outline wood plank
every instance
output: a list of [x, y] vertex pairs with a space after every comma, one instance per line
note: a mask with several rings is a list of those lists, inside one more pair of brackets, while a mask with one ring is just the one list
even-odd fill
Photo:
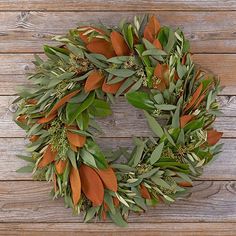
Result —
[[21, 0], [20, 2], [16, 0], [1, 0], [0, 5], [0, 10], [4, 11], [13, 10], [28, 10], [59, 11], [72, 11], [76, 10], [81, 11], [98, 11], [105, 10], [116, 11], [122, 9], [122, 11], [128, 11], [167, 10], [177, 10], [181, 11], [190, 10], [215, 10], [219, 11], [224, 10], [229, 10], [231, 11], [236, 10], [236, 5], [235, 1], [231, 0], [220, 0], [222, 1], [213, 0], [209, 1], [205, 0], [196, 1], [192, 0], [185, 1], [177, 0], [171, 0], [167, 2], [164, 0], [140, 0], [135, 2], [131, 0], [104, 1], [100, 0], [95, 0], [85, 1], [79, 0], [75, 1], [69, 0], [49, 0], [51, 1], [43, 0], [33, 0], [35, 1]]
[[[198, 181], [187, 196], [180, 199], [175, 203], [169, 206], [164, 205], [160, 205], [155, 208], [149, 209], [146, 213], [141, 215], [135, 214], [130, 215], [129, 222], [141, 223], [176, 222], [228, 222], [236, 223], [236, 182], [230, 181]], [[19, 181], [13, 182], [1, 182], [0, 189], [0, 196], [1, 200], [0, 205], [0, 220], [3, 224], [4, 222], [21, 223], [26, 223], [30, 222], [39, 223], [82, 222], [82, 216], [74, 217], [72, 214], [71, 209], [65, 209], [62, 198], [52, 202], [49, 192], [52, 187], [50, 183], [40, 182]]]
[[[105, 119], [98, 119], [98, 123], [99, 123], [104, 133], [101, 137], [114, 137], [114, 133], [116, 137], [131, 137], [132, 135], [137, 136], [147, 136], [151, 135], [151, 131], [148, 127], [146, 120], [142, 111], [135, 108], [126, 102], [124, 98], [118, 98], [116, 104], [112, 105], [113, 114]], [[16, 98], [11, 96], [0, 96], [0, 137], [24, 137], [25, 134], [23, 130], [16, 125], [12, 120], [12, 112], [14, 112], [16, 108], [16, 105], [12, 105], [12, 101]], [[224, 112], [224, 116], [216, 118], [215, 127], [219, 130], [224, 132], [224, 137], [236, 137], [236, 97], [227, 98], [229, 97], [222, 98], [220, 96], [219, 99], [222, 99], [222, 111]]]
[[[25, 52], [29, 53], [42, 51], [42, 45], [50, 43], [50, 38], [56, 34], [65, 34], [68, 30], [68, 29], [76, 27], [78, 22], [97, 22], [100, 20], [104, 23], [110, 25], [117, 25], [122, 18], [129, 18], [132, 20], [133, 16], [142, 13], [130, 12], [124, 12], [122, 8], [116, 8], [123, 11], [115, 14], [111, 12], [34, 12], [30, 11], [16, 12], [0, 12], [0, 23], [1, 27], [0, 32], [0, 52], [5, 53]], [[195, 12], [169, 11], [159, 12], [151, 11], [152, 14], [156, 14], [163, 25], [168, 25], [174, 28], [180, 28], [184, 31], [186, 36], [191, 42], [191, 48], [193, 53], [236, 53], [235, 26], [236, 16], [236, 12]]]
[[[16, 157], [16, 155], [22, 155], [26, 154], [24, 150], [25, 150], [25, 145], [27, 142], [22, 138], [0, 138], [0, 152], [1, 156], [0, 167], [0, 181], [27, 180], [32, 180], [31, 174], [27, 173], [17, 173], [16, 170], [24, 166], [28, 163]], [[235, 169], [236, 163], [236, 150], [235, 139], [223, 139], [222, 141], [224, 144], [222, 153], [210, 164], [204, 168], [204, 171], [202, 176], [197, 179], [201, 180], [236, 180], [236, 173]], [[112, 149], [114, 150], [118, 147], [127, 147], [130, 151], [133, 145], [131, 138], [97, 138], [98, 143], [103, 150], [107, 150]]]
[[235, 236], [236, 227], [236, 223], [172, 223], [130, 223], [128, 227], [124, 228], [118, 227], [111, 223], [91, 223], [87, 224], [81, 223], [4, 223], [0, 224], [0, 235], [6, 236], [15, 234], [19, 235], [30, 236], [41, 236], [42, 234], [45, 236], [54, 236], [55, 234], [58, 236], [62, 236], [66, 235], [75, 236], [81, 235], [86, 236], [95, 236], [99, 235], [106, 236], [121, 236], [125, 235], [134, 236], [151, 236], [155, 235], [162, 236], [190, 236], [188, 235], [200, 236], [204, 235], [205, 236], [225, 236], [223, 235], [231, 236]]
[[[236, 60], [236, 54], [195, 54], [192, 59], [203, 68], [212, 71], [216, 74], [220, 76], [223, 85], [231, 88], [231, 90], [236, 87], [236, 81], [234, 75], [236, 72], [236, 66], [235, 68]], [[0, 79], [7, 80], [3, 75], [23, 75], [32, 71], [33, 67], [32, 61], [34, 60], [32, 54], [0, 54], [0, 62], [1, 60], [0, 69], [0, 73], [2, 76]], [[10, 80], [9, 83], [14, 83], [15, 76], [11, 80], [11, 76], [9, 76]], [[21, 81], [22, 76], [18, 77]], [[12, 91], [12, 87], [8, 90]], [[236, 91], [233, 92], [236, 94]]]

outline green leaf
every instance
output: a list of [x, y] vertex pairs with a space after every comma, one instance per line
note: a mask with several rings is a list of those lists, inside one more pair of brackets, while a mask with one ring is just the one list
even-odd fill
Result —
[[164, 103], [164, 99], [161, 93], [159, 93], [154, 96], [154, 100], [159, 104], [163, 104]]
[[74, 103], [68, 103], [66, 107], [66, 115], [68, 124], [72, 124], [74, 121], [79, 115], [81, 113], [86, 109], [93, 103], [95, 96], [94, 90], [93, 92], [91, 92], [84, 102], [79, 105]]
[[111, 211], [108, 211], [108, 214], [112, 221], [116, 224], [121, 227], [127, 227], [128, 225], [127, 223], [123, 218], [119, 210], [117, 209], [116, 208], [116, 213], [114, 214], [113, 215]]
[[129, 165], [131, 165], [132, 167], [136, 167], [139, 163], [141, 159], [144, 149], [145, 145], [144, 142], [137, 138], [135, 138], [134, 141], [136, 145], [131, 155], [131, 160], [130, 158]]
[[167, 55], [165, 51], [161, 50], [162, 49], [152, 48], [154, 49], [149, 49], [143, 52], [142, 55], [143, 56], [163, 56]]
[[167, 104], [162, 104], [160, 105], [155, 105], [155, 107], [159, 110], [163, 110], [168, 111], [177, 109], [176, 108], [176, 106], [175, 105]]
[[184, 130], [182, 129], [181, 129], [177, 140], [177, 144], [184, 144], [185, 142]]
[[74, 168], [77, 168], [76, 158], [75, 155], [74, 150], [73, 152], [70, 148], [67, 152], [67, 155], [71, 163]]
[[133, 84], [133, 80], [131, 76], [129, 79], [128, 77], [120, 87], [116, 93], [115, 97], [117, 97], [121, 95], [123, 93]]
[[98, 211], [99, 210], [99, 206], [95, 207], [91, 207], [87, 210], [84, 218], [84, 222], [87, 222], [94, 218], [94, 217]]
[[109, 69], [104, 69], [109, 73], [119, 77], [125, 77], [123, 78], [129, 77], [136, 73], [137, 72], [129, 69], [117, 69], [107, 68]]
[[180, 96], [182, 97], [178, 100], [177, 107], [174, 114], [172, 118], [172, 122], [171, 126], [174, 128], [179, 128], [180, 124], [180, 108], [182, 104], [183, 100], [183, 96]]
[[204, 126], [204, 117], [201, 118], [196, 120], [191, 121], [187, 124], [185, 125], [184, 130], [186, 132], [190, 130], [193, 131], [200, 128]]
[[103, 153], [99, 147], [93, 140], [89, 139], [87, 139], [87, 143], [85, 144], [87, 151], [88, 151], [94, 156], [96, 163], [96, 164], [99, 169], [103, 169], [107, 168], [107, 162], [105, 157]]
[[22, 167], [16, 170], [16, 172], [21, 173], [29, 173], [33, 172], [34, 166], [28, 165], [23, 167]]
[[93, 103], [90, 107], [90, 113], [96, 117], [105, 117], [112, 114], [112, 112], [110, 106], [106, 101], [98, 99], [95, 99]]
[[127, 38], [128, 44], [131, 49], [133, 48], [133, 38], [132, 25], [130, 24], [127, 29]]
[[171, 189], [171, 186], [169, 184], [159, 177], [159, 175], [155, 174], [157, 175], [152, 176], [151, 179], [154, 183], [162, 187], [167, 189]]
[[168, 39], [167, 43], [164, 48], [167, 53], [170, 53], [176, 41], [175, 35], [173, 30], [170, 28], [169, 29], [168, 35]]
[[164, 131], [164, 132], [169, 142], [174, 146], [176, 146], [176, 145], [173, 139], [169, 133], [165, 128]]
[[85, 53], [85, 54], [87, 58], [90, 62], [98, 67], [98, 68], [103, 69], [107, 68], [107, 64], [104, 63], [97, 59], [96, 56], [95, 56], [91, 53], [87, 54], [89, 53]]
[[163, 142], [159, 144], [154, 150], [151, 155], [149, 159], [150, 164], [152, 165], [158, 161], [161, 156], [164, 145], [164, 142]]
[[80, 155], [83, 160], [83, 163], [87, 165], [92, 167], [97, 168], [96, 162], [94, 156], [83, 148], [80, 152]]
[[83, 58], [84, 56], [82, 49], [81, 49], [78, 47], [70, 43], [68, 43], [67, 46], [68, 49], [76, 56], [80, 58]]
[[135, 107], [138, 108], [145, 110], [153, 110], [155, 109], [153, 101], [150, 98], [149, 94], [145, 92], [137, 91], [133, 92], [130, 92], [125, 95], [126, 98], [129, 103]]
[[34, 163], [36, 161], [31, 157], [33, 156], [16, 155], [17, 157], [28, 162], [30, 162]]
[[155, 134], [159, 137], [161, 138], [164, 134], [163, 130], [160, 125], [156, 120], [155, 118], [151, 116], [148, 112], [144, 111], [144, 113], [147, 119], [147, 121], [149, 125], [149, 126], [154, 133]]
[[151, 64], [150, 60], [148, 56], [142, 56], [142, 54], [145, 50], [145, 48], [143, 44], [137, 44], [136, 43], [135, 48], [139, 56], [142, 60], [144, 65], [148, 67], [152, 66], [151, 65]]
[[177, 73], [180, 79], [182, 79], [185, 75], [187, 73], [187, 69], [185, 65], [183, 65], [179, 62], [178, 61], [177, 68]]

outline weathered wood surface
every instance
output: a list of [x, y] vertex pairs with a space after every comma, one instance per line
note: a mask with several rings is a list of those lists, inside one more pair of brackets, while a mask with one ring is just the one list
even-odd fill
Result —
[[70, 235], [71, 236], [78, 236], [78, 232], [84, 236], [97, 236], [98, 234], [104, 236], [121, 236], [125, 235], [136, 236], [151, 236], [155, 235], [162, 236], [188, 236], [192, 235], [197, 236], [213, 236], [211, 235], [218, 236], [226, 235], [229, 236], [235, 236], [236, 224], [234, 223], [176, 223], [173, 222], [169, 223], [132, 223], [126, 228], [115, 227], [112, 223], [92, 223], [88, 225], [81, 223], [75, 222], [77, 223], [10, 223], [6, 223], [0, 224], [0, 235], [9, 236], [14, 234], [28, 236], [40, 236], [42, 235], [55, 236], [55, 233], [58, 236]]
[[21, 0], [20, 2], [17, 0], [0, 0], [0, 9], [8, 11], [9, 10], [33, 10], [48, 11], [46, 10], [55, 11], [76, 11], [74, 10], [83, 11], [100, 11], [104, 10], [111, 11], [131, 11], [164, 10], [178, 11], [191, 10], [205, 11], [208, 10], [214, 10], [218, 11], [227, 10], [231, 11], [236, 10], [236, 4], [234, 0], [210, 0], [201, 0], [197, 1], [193, 0], [171, 0], [167, 1], [163, 0], [140, 0], [136, 1], [128, 0], [107, 1], [99, 0], [91, 0], [87, 1], [79, 0], [49, 0], [51, 1], [43, 0], [33, 0], [35, 1]]
[[[143, 136], [148, 136], [152, 134], [152, 133], [148, 127], [146, 120], [142, 111], [134, 108], [126, 102], [124, 98], [119, 98], [116, 103], [112, 106], [113, 114], [105, 119], [99, 119], [98, 122], [104, 132], [102, 135], [102, 137], [120, 137]], [[12, 101], [17, 97], [5, 96], [0, 96], [0, 137], [24, 137], [25, 134], [23, 130], [16, 125], [12, 120], [12, 115], [16, 108], [16, 106], [12, 105]], [[222, 111], [224, 114], [216, 119], [214, 126], [219, 130], [224, 132], [224, 137], [236, 137], [236, 97], [227, 98], [227, 96], [223, 96], [218, 98], [222, 105]]]
[[[24, 84], [27, 82], [24, 75], [28, 73], [33, 70], [34, 66], [32, 62], [34, 59], [33, 54], [14, 54], [0, 54], [0, 85], [0, 95], [9, 95], [15, 93], [15, 88], [20, 85]], [[222, 92], [222, 94], [229, 95], [236, 95], [236, 81], [235, 77], [236, 71], [236, 54], [196, 54], [192, 57], [194, 61], [206, 69], [213, 72], [218, 75], [219, 75], [222, 81], [222, 85], [226, 87]]]
[[[236, 223], [236, 181], [195, 181], [194, 186], [189, 194], [170, 206], [163, 205], [161, 204], [155, 208], [150, 208], [146, 213], [141, 215], [137, 214], [131, 214], [129, 218], [129, 222], [141, 223], [145, 222], [149, 223], [168, 222], [231, 222]], [[50, 183], [38, 182], [10, 181], [12, 182], [2, 182], [0, 188], [0, 196], [1, 200], [0, 205], [0, 222], [42, 222], [46, 223], [51, 222], [55, 223], [58, 222], [82, 222], [82, 215], [75, 217], [72, 214], [71, 209], [64, 209], [63, 199], [52, 201], [49, 195], [50, 190], [52, 187]]]
[[[19, 154], [26, 154], [24, 150], [24, 145], [28, 142], [22, 138], [0, 138], [0, 152], [1, 156], [0, 167], [0, 181], [27, 180], [32, 180], [31, 174], [25, 173], [16, 173], [16, 170], [25, 165], [27, 165], [27, 162], [15, 157]], [[223, 152], [216, 157], [215, 161], [210, 164], [205, 168], [202, 176], [197, 179], [202, 180], [236, 180], [236, 173], [235, 169], [236, 163], [236, 152], [235, 139], [224, 139], [220, 142], [224, 143]], [[103, 150], [115, 149], [118, 147], [125, 147], [131, 149], [133, 145], [132, 138], [110, 138], [96, 138], [99, 144]]]
[[[137, 1], [125, 0], [110, 1], [96, 0], [85, 1], [77, 0], [0, 0], [0, 235], [78, 235], [78, 231], [83, 235], [165, 235], [235, 235], [236, 225], [236, 110], [236, 42], [235, 34], [236, 16], [236, 0], [215, 1], [202, 0], [198, 1], [188, 0], [141, 0]], [[12, 113], [16, 108], [10, 104], [13, 100], [16, 86], [26, 84], [25, 74], [31, 71], [33, 67], [31, 63], [34, 53], [42, 53], [42, 45], [50, 43], [50, 38], [57, 34], [64, 34], [70, 28], [76, 27], [77, 22], [95, 22], [99, 20], [110, 25], [115, 25], [123, 17], [130, 17], [147, 12], [157, 14], [161, 23], [175, 27], [180, 27], [191, 42], [194, 61], [198, 64], [220, 76], [225, 87], [218, 98], [222, 107], [223, 115], [216, 120], [215, 127], [224, 132], [224, 144], [223, 151], [215, 161], [205, 168], [204, 174], [196, 181], [195, 185], [186, 199], [182, 198], [169, 207], [161, 205], [140, 216], [134, 214], [129, 218], [130, 223], [128, 228], [122, 229], [109, 222], [101, 223], [82, 224], [82, 217], [73, 217], [70, 209], [65, 209], [62, 200], [52, 201], [49, 193], [52, 185], [45, 182], [33, 182], [29, 174], [19, 174], [14, 171], [26, 163], [15, 156], [24, 153], [24, 146], [26, 142], [24, 134], [12, 121]], [[105, 133], [97, 140], [103, 149], [112, 148], [119, 146], [132, 147], [132, 136], [145, 136], [151, 134], [142, 113], [126, 104], [124, 99], [119, 99], [113, 107], [114, 113], [111, 117], [99, 121]]]
[[[78, 22], [98, 22], [98, 20], [109, 25], [117, 25], [117, 24], [121, 18], [128, 18], [132, 19], [133, 16], [142, 13], [132, 12], [119, 12], [115, 13], [107, 12], [83, 12], [41, 12], [24, 11], [20, 12], [0, 12], [0, 52], [8, 53], [11, 52], [42, 52], [42, 44], [46, 44], [50, 42], [50, 38], [56, 34], [65, 34], [68, 30], [68, 29], [76, 27]], [[191, 48], [193, 53], [236, 53], [235, 30], [235, 26], [236, 16], [235, 12], [196, 12], [189, 11], [185, 12], [179, 11], [159, 11], [157, 14], [161, 24], [171, 26], [174, 28], [181, 28], [185, 33], [191, 42]], [[151, 13], [155, 13], [150, 7]]]

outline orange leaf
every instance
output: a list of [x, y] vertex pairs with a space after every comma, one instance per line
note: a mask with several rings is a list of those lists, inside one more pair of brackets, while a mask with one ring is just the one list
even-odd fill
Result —
[[206, 93], [203, 93], [199, 98], [195, 105], [194, 105], [193, 109], [197, 109], [199, 106], [201, 102], [202, 102], [206, 95]]
[[130, 54], [130, 52], [129, 48], [124, 39], [122, 35], [119, 33], [115, 31], [113, 31], [110, 35], [112, 45], [117, 56], [126, 56]]
[[104, 81], [102, 87], [103, 92], [107, 93], [116, 94], [116, 93], [121, 86], [124, 82], [125, 81], [121, 81], [117, 83], [111, 84], [107, 84], [105, 80]]
[[183, 182], [179, 182], [178, 185], [181, 187], [192, 187], [192, 184], [190, 182], [184, 181]]
[[157, 39], [156, 38], [153, 42], [153, 45], [158, 49], [162, 49], [162, 46], [159, 40]]
[[15, 119], [19, 122], [22, 123], [26, 123], [27, 121], [27, 116], [25, 115], [20, 115]]
[[55, 114], [52, 114], [46, 117], [41, 118], [36, 122], [39, 124], [43, 124], [48, 122], [54, 119], [57, 115], [57, 113], [53, 113]]
[[151, 16], [147, 24], [144, 29], [144, 38], [148, 40], [149, 40], [152, 44], [154, 40], [155, 40], [158, 33], [160, 29], [160, 24], [156, 17], [155, 16]]
[[35, 99], [28, 99], [27, 101], [26, 99], [26, 104], [35, 105], [36, 105], [38, 101]]
[[104, 76], [100, 71], [96, 70], [92, 70], [94, 71], [90, 73], [86, 81], [84, 88], [85, 92], [89, 92], [98, 88], [101, 87], [104, 79]]
[[38, 140], [39, 136], [37, 135], [33, 135], [28, 139], [32, 142], [34, 142]]
[[185, 125], [194, 118], [194, 115], [184, 115], [180, 117], [180, 127], [183, 128], [184, 128]]
[[67, 132], [67, 136], [69, 143], [76, 147], [83, 147], [86, 141], [86, 136], [84, 136], [68, 131]]
[[70, 148], [75, 152], [77, 152], [77, 147], [70, 143], [68, 144], [70, 144]]
[[98, 39], [95, 41], [89, 42], [87, 45], [88, 52], [89, 51], [93, 53], [96, 53], [104, 55], [106, 58], [110, 58], [116, 56], [116, 55], [112, 46], [111, 42], [109, 42], [104, 39]]
[[73, 167], [73, 165], [70, 172], [70, 182], [72, 194], [72, 197], [74, 205], [77, 205], [80, 199], [81, 193], [81, 181], [78, 169]]
[[151, 199], [151, 198], [150, 194], [148, 190], [143, 183], [142, 185], [141, 183], [140, 188], [140, 192], [142, 197], [146, 199]]
[[215, 145], [220, 139], [222, 137], [223, 133], [224, 132], [219, 132], [213, 129], [212, 130], [208, 130], [207, 133], [207, 143], [211, 146]]
[[68, 94], [58, 101], [51, 110], [47, 116], [48, 117], [55, 113], [56, 111], [66, 103], [73, 97], [77, 94], [78, 94], [80, 90], [76, 90]]
[[85, 195], [93, 204], [93, 206], [99, 206], [103, 203], [104, 197], [104, 188], [101, 180], [97, 173], [96, 174], [95, 170], [90, 167], [86, 165], [82, 164], [79, 169], [80, 177], [81, 175], [82, 190]]
[[112, 168], [110, 167], [106, 169], [95, 169], [95, 170], [100, 177], [103, 183], [106, 188], [112, 191], [117, 192], [118, 187], [117, 183], [117, 179], [115, 174]]
[[164, 64], [163, 65], [159, 64], [157, 64], [154, 71], [154, 75], [158, 78], [158, 83], [156, 83], [154, 82], [153, 86], [154, 88], [159, 90], [161, 91], [165, 90], [168, 86], [169, 83], [167, 81], [168, 77], [167, 79], [166, 76], [168, 72], [168, 65]]
[[67, 161], [65, 160], [59, 160], [56, 164], [55, 162], [55, 167], [58, 174], [63, 174], [66, 167]]
[[184, 111], [186, 111], [192, 107], [195, 103], [199, 97], [202, 91], [203, 85], [201, 82], [199, 86], [193, 94], [192, 97], [187, 105], [185, 106]]
[[43, 156], [38, 165], [39, 168], [42, 168], [46, 166], [55, 160], [55, 158], [57, 154], [57, 152], [56, 151], [52, 151], [52, 148], [50, 144], [49, 144], [44, 152]]
[[117, 197], [113, 197], [113, 203], [115, 207], [118, 207], [120, 203], [119, 199]]

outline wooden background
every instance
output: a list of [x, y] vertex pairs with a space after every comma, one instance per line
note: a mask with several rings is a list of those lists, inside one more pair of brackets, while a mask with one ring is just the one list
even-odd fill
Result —
[[[0, 0], [0, 166], [0, 235], [55, 235], [73, 235], [79, 232], [84, 235], [203, 235], [235, 235], [236, 228], [236, 84], [236, 1], [222, 0], [172, 0], [168, 1], [142, 0], [136, 1], [126, 0], [89, 0]], [[181, 199], [171, 206], [159, 206], [140, 216], [135, 214], [130, 215], [128, 228], [119, 228], [109, 222], [84, 224], [81, 217], [73, 217], [70, 209], [65, 209], [62, 200], [52, 201], [49, 195], [50, 183], [32, 181], [30, 175], [24, 174], [18, 174], [14, 171], [25, 164], [22, 160], [17, 159], [15, 155], [24, 152], [24, 134], [12, 121], [12, 113], [16, 108], [10, 104], [14, 98], [14, 87], [25, 83], [25, 73], [31, 70], [32, 66], [33, 53], [42, 53], [42, 45], [50, 42], [50, 37], [56, 34], [63, 34], [70, 28], [75, 27], [78, 21], [95, 21], [99, 20], [109, 24], [115, 24], [123, 17], [130, 17], [143, 12], [150, 12], [156, 14], [159, 18], [161, 23], [175, 27], [179, 26], [190, 40], [195, 61], [200, 64], [220, 75], [222, 82], [226, 87], [219, 97], [224, 112], [223, 116], [218, 118], [215, 127], [224, 132], [224, 151], [212, 165], [206, 168], [203, 176], [196, 182], [191, 194], [185, 199]], [[149, 131], [141, 113], [128, 105], [120, 98], [114, 108], [114, 116], [100, 122], [106, 134], [98, 140], [105, 147], [114, 147], [118, 145], [131, 146], [131, 136], [147, 135]]]

